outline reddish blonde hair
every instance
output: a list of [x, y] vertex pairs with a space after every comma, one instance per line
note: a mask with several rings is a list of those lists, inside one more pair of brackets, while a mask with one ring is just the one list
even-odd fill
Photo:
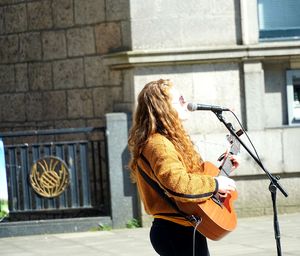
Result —
[[168, 80], [159, 79], [161, 80], [153, 81], [145, 85], [138, 97], [138, 104], [134, 116], [133, 125], [130, 131], [128, 143], [129, 149], [131, 153], [131, 159], [129, 166], [132, 172], [134, 179], [137, 166], [137, 161], [150, 136], [156, 133], [159, 133], [168, 138], [174, 145], [177, 151], [180, 153], [189, 172], [199, 170], [202, 160], [198, 153], [195, 151], [194, 146], [184, 128], [176, 110], [172, 106], [172, 99], [170, 95], [170, 89], [174, 85]]

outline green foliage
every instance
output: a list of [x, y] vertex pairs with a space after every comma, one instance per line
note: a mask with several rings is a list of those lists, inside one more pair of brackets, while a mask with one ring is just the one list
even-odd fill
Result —
[[89, 230], [92, 231], [108, 231], [112, 230], [112, 227], [109, 225], [104, 224], [100, 223], [99, 223], [97, 227], [94, 227]]
[[0, 200], [0, 219], [6, 217], [8, 214], [8, 202], [3, 200]]
[[[105, 224], [99, 223], [98, 226], [94, 227], [91, 228], [90, 231], [111, 231], [112, 229], [113, 228], [109, 225], [107, 225]], [[126, 228], [132, 229], [136, 228], [141, 227], [140, 222], [136, 219], [132, 218], [134, 219], [129, 220], [126, 224]]]
[[139, 220], [132, 218], [134, 219], [129, 220], [126, 225], [126, 227], [131, 229], [141, 227]]
[[0, 219], [6, 216], [8, 214], [4, 211], [0, 211]]

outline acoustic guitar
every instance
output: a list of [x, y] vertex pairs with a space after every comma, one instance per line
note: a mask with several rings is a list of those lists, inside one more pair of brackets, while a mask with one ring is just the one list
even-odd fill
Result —
[[[199, 203], [190, 203], [176, 202], [177, 206], [184, 212], [187, 214], [197, 216], [200, 218], [201, 223], [197, 226], [197, 230], [206, 237], [212, 240], [219, 240], [230, 232], [234, 230], [237, 224], [237, 217], [233, 207], [233, 202], [237, 199], [238, 195], [236, 190], [228, 194], [226, 198], [221, 198], [216, 195], [203, 202]], [[206, 170], [205, 174], [216, 176], [222, 175], [229, 176], [233, 165], [229, 158], [230, 154], [235, 155], [239, 152], [240, 148], [240, 144], [236, 138], [232, 135], [227, 135], [227, 139], [231, 145], [228, 156], [223, 160], [223, 164], [218, 168], [210, 162], [205, 162], [204, 170]], [[238, 131], [236, 134], [239, 136], [244, 132]]]

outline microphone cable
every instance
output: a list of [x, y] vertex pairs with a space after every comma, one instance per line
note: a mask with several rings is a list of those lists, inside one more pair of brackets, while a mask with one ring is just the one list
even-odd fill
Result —
[[197, 255], [194, 253], [196, 253], [195, 249], [196, 251], [196, 235], [197, 229], [200, 224], [202, 220], [201, 218], [199, 219], [198, 219], [194, 227], [193, 234], [193, 256]]

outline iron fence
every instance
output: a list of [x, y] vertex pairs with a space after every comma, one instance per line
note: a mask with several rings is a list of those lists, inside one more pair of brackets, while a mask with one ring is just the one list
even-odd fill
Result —
[[34, 219], [76, 216], [100, 216], [109, 215], [110, 204], [107, 161], [107, 154], [105, 134], [105, 127], [96, 128], [91, 127], [87, 128], [76, 128], [30, 131], [9, 132], [0, 134], [4, 142], [8, 189], [9, 209], [11, 218], [23, 220]]

